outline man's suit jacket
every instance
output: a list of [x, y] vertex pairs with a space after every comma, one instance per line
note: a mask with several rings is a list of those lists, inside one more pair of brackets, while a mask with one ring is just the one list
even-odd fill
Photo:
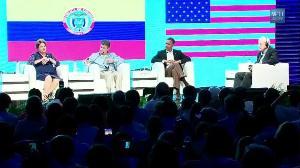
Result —
[[[271, 47], [270, 46], [267, 50], [267, 53], [266, 51], [264, 58], [263, 56], [262, 64], [267, 64], [274, 65], [279, 62], [278, 60], [277, 53], [276, 49], [275, 49]], [[256, 63], [259, 63], [262, 57], [262, 53], [260, 51], [257, 56], [257, 59]]]
[[[191, 61], [190, 57], [189, 57], [185, 55], [179, 50], [177, 50], [173, 49], [174, 60], [177, 61], [177, 60], [181, 60], [181, 64], [183, 64], [189, 61]], [[162, 51], [158, 51], [158, 53], [152, 58], [151, 63], [160, 62], [162, 62], [162, 60], [167, 60], [167, 51], [165, 50], [160, 50]]]

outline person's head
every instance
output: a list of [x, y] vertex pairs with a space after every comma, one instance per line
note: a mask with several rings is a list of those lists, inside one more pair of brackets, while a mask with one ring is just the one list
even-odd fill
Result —
[[46, 41], [43, 39], [38, 39], [35, 44], [35, 46], [38, 51], [39, 52], [43, 54], [44, 53], [46, 53], [47, 49], [46, 45]]
[[74, 97], [74, 94], [72, 89], [68, 87], [64, 88], [60, 88], [57, 92], [56, 91], [55, 98], [60, 100], [61, 103], [63, 103], [66, 98], [69, 97]]
[[233, 93], [233, 90], [232, 89], [228, 87], [225, 87], [221, 89], [218, 95], [220, 103], [223, 104], [224, 104], [224, 101], [227, 96], [232, 93]]
[[29, 118], [30, 117], [35, 117], [33, 118], [37, 117], [41, 117], [43, 113], [44, 110], [41, 99], [37, 96], [32, 96], [28, 98], [26, 105], [25, 110]]
[[9, 106], [12, 102], [10, 96], [8, 94], [4, 93], [0, 93], [0, 111], [5, 111]]
[[125, 105], [123, 105], [119, 107], [120, 115], [120, 123], [122, 124], [126, 124], [124, 125], [132, 123], [134, 118], [134, 113], [133, 109], [129, 106]]
[[38, 96], [41, 100], [42, 98], [42, 94], [40, 90], [35, 88], [33, 88], [29, 90], [28, 94], [28, 98], [35, 95], [36, 96]]
[[211, 100], [211, 94], [209, 90], [205, 89], [201, 89], [198, 94], [198, 102], [202, 104], [204, 106], [210, 105], [209, 104]]
[[242, 158], [241, 163], [242, 167], [245, 168], [261, 167], [268, 168], [273, 168], [277, 167], [274, 153], [270, 148], [264, 145], [256, 144], [251, 144], [246, 147], [245, 152]]
[[171, 51], [172, 50], [175, 43], [175, 42], [174, 38], [170, 37], [166, 40], [166, 50]]
[[73, 116], [78, 105], [78, 100], [76, 98], [72, 97], [66, 97], [62, 103], [63, 103], [63, 113]]
[[108, 40], [102, 40], [101, 42], [100, 49], [100, 53], [104, 55], [108, 54], [110, 47], [110, 41]]
[[161, 82], [156, 86], [155, 91], [154, 99], [158, 99], [164, 96], [168, 96], [170, 92], [169, 86], [165, 83], [163, 82]]
[[123, 91], [119, 90], [115, 92], [112, 94], [112, 102], [116, 105], [124, 105], [125, 103], [125, 93]]
[[264, 37], [259, 38], [258, 42], [259, 48], [260, 51], [264, 51], [265, 50], [269, 47], [270, 43], [270, 40], [266, 37], [262, 36]]
[[139, 93], [135, 90], [130, 90], [126, 92], [126, 103], [133, 108], [135, 108], [139, 106], [140, 101], [140, 97]]
[[51, 153], [53, 157], [54, 158], [59, 161], [59, 162], [64, 163], [68, 162], [71, 158], [74, 152], [74, 143], [71, 137], [66, 135], [56, 135], [50, 142], [50, 147]]
[[75, 120], [76, 120], [78, 124], [89, 123], [91, 123], [92, 119], [91, 111], [90, 110], [88, 106], [86, 105], [79, 105], [75, 110]]
[[165, 99], [157, 103], [156, 107], [155, 108], [155, 114], [161, 117], [176, 117], [176, 116], [178, 113], [178, 111], [176, 103], [174, 102], [170, 99]]
[[218, 119], [218, 111], [216, 109], [209, 107], [204, 107], [206, 108], [202, 108], [200, 112], [200, 120], [208, 123], [217, 123]]
[[224, 107], [227, 113], [237, 113], [241, 111], [243, 107], [243, 103], [242, 100], [240, 100], [238, 96], [234, 94], [231, 94], [227, 96], [226, 97], [224, 101]]
[[185, 87], [184, 86], [183, 93], [184, 98], [189, 98], [193, 100], [195, 100], [197, 96], [197, 91], [195, 87], [190, 85]]
[[285, 122], [279, 126], [274, 136], [275, 142], [275, 148], [278, 155], [279, 156], [282, 158], [294, 156], [298, 155], [300, 151], [300, 139], [299, 130], [295, 124], [289, 122]]

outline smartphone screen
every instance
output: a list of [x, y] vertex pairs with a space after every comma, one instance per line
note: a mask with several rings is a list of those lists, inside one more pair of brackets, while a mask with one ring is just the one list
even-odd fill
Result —
[[245, 105], [244, 109], [249, 113], [252, 113], [253, 111], [253, 101], [245, 101], [244, 105]]
[[104, 134], [107, 136], [112, 135], [112, 129], [110, 128], [105, 128], [104, 130]]
[[129, 141], [124, 141], [124, 148], [126, 149], [130, 149], [130, 146], [131, 142]]
[[35, 143], [29, 143], [30, 151], [32, 152], [36, 152], [37, 150], [37, 144]]

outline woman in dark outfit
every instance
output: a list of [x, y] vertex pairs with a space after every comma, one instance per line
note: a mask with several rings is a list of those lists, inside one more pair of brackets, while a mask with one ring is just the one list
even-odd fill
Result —
[[44, 81], [43, 98], [43, 100], [45, 100], [49, 98], [49, 97], [52, 93], [57, 87], [59, 83], [60, 79], [57, 74], [56, 67], [60, 64], [57, 60], [51, 53], [47, 53], [46, 42], [44, 39], [38, 39], [36, 42], [36, 46], [37, 52], [31, 55], [29, 59], [28, 63], [34, 66], [36, 70], [36, 80], [39, 80]]

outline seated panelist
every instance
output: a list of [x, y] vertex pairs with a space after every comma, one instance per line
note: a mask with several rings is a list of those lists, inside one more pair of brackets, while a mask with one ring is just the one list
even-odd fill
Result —
[[119, 65], [125, 61], [122, 58], [118, 56], [114, 53], [110, 52], [110, 41], [106, 40], [102, 40], [101, 43], [100, 47], [99, 52], [93, 53], [84, 61], [87, 66], [91, 64], [97, 64], [101, 70], [100, 77], [105, 79], [107, 91], [110, 93], [117, 90], [121, 90], [122, 78], [121, 74], [117, 71]]
[[[270, 46], [270, 41], [269, 39], [265, 37], [262, 37], [258, 39], [259, 52], [257, 56], [257, 62], [256, 60], [255, 64], [265, 64], [274, 65], [278, 63], [277, 51], [276, 50]], [[249, 68], [250, 72], [237, 72], [235, 75], [234, 84], [234, 88], [239, 87], [250, 88], [252, 84], [252, 65], [250, 65]]]
[[174, 81], [174, 86], [173, 86], [176, 90], [176, 95], [178, 99], [180, 95], [179, 88], [180, 90], [180, 81], [182, 81], [185, 85], [185, 86], [189, 85], [185, 78], [187, 76], [183, 73], [183, 69], [181, 65], [189, 61], [191, 61], [191, 59], [179, 50], [173, 49], [174, 43], [175, 45], [175, 40], [171, 37], [166, 40], [166, 46], [164, 50], [158, 51], [158, 53], [152, 58], [151, 63], [160, 62], [164, 63], [165, 69], [165, 73], [166, 77], [172, 77]]
[[38, 39], [36, 42], [35, 46], [37, 50], [37, 52], [31, 55], [28, 61], [28, 64], [32, 65], [35, 67], [36, 71], [36, 80], [39, 80], [44, 81], [43, 95], [41, 99], [46, 100], [53, 94], [53, 92], [58, 86], [60, 79], [57, 74], [56, 67], [60, 65], [59, 61], [50, 53], [47, 53], [47, 48], [46, 41], [43, 39]]

